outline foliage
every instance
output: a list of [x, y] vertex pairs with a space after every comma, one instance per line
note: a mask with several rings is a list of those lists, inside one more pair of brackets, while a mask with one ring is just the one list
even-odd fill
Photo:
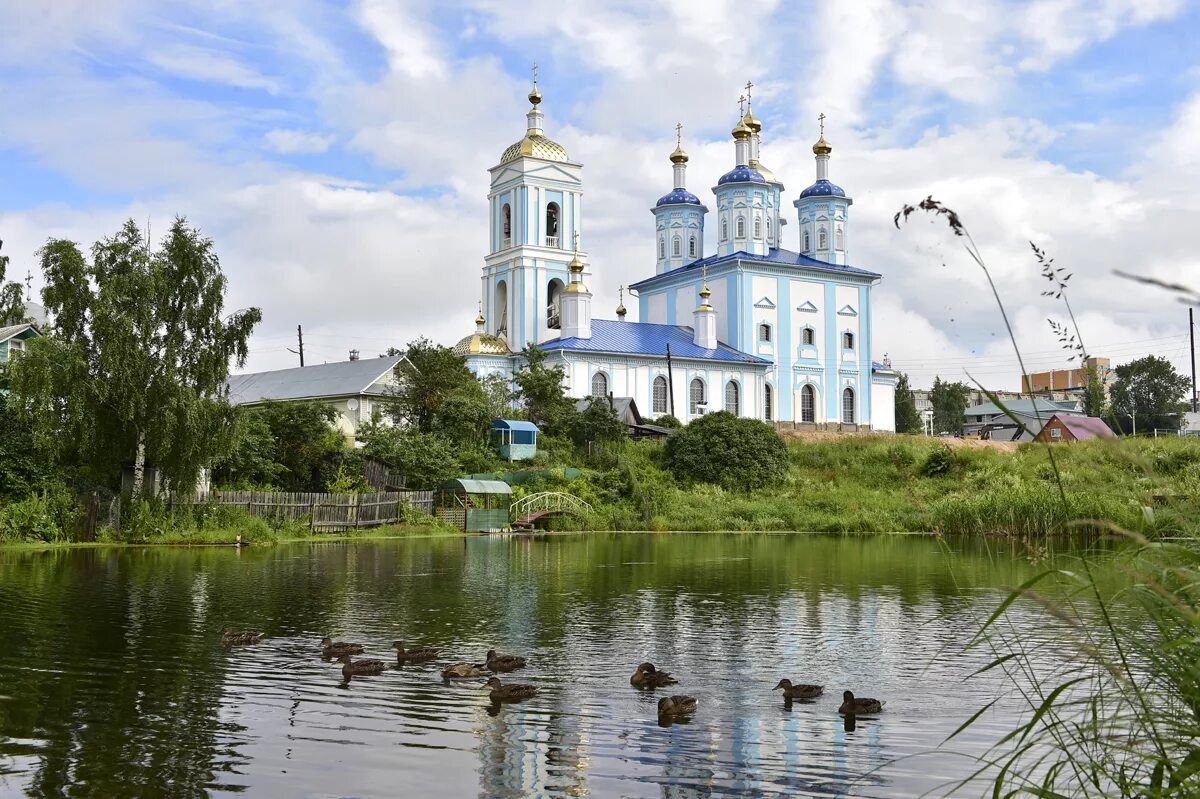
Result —
[[723, 411], [704, 416], [675, 432], [668, 438], [664, 451], [664, 465], [678, 479], [686, 483], [711, 483], [733, 491], [746, 491], [765, 487], [782, 481], [787, 471], [788, 456], [786, 446], [771, 426], [753, 419], [736, 417]]
[[610, 404], [607, 398], [592, 398], [584, 410], [570, 417], [570, 437], [577, 446], [583, 447], [591, 443], [612, 444], [624, 441], [626, 434], [626, 427]]
[[353, 494], [366, 493], [372, 490], [360, 468], [355, 469], [347, 463], [347, 459], [343, 459], [338, 465], [335, 474], [325, 487], [326, 492], [336, 494]]
[[1179, 374], [1169, 360], [1153, 355], [1148, 355], [1115, 368], [1116, 379], [1111, 388], [1113, 408], [1122, 421], [1128, 420], [1130, 424], [1128, 430], [1132, 431], [1135, 419], [1138, 427], [1143, 430], [1158, 428], [1174, 430], [1180, 427], [1187, 404], [1185, 400], [1190, 387], [1190, 381], [1186, 376]]
[[176, 218], [157, 250], [152, 252], [134, 220], [128, 221], [116, 235], [93, 245], [91, 265], [72, 241], [50, 240], [39, 252], [45, 283], [42, 297], [54, 322], [48, 337], [30, 340], [28, 351], [12, 365], [12, 384], [34, 433], [59, 465], [75, 466], [112, 485], [123, 461], [155, 463], [171, 485], [193, 485], [200, 470], [229, 446], [233, 413], [221, 394], [232, 361], [244, 364], [248, 337], [262, 315], [254, 307], [222, 318], [226, 281], [211, 242], [181, 218]]
[[[5, 395], [0, 392], [0, 500], [24, 497], [43, 488], [53, 478], [53, 472], [46, 460], [36, 449], [33, 436], [27, 424], [20, 417]], [[0, 377], [3, 377], [4, 365], [0, 365]]]
[[945, 382], [936, 376], [930, 396], [933, 413], [933, 428], [935, 433], [946, 432], [961, 433], [965, 422], [965, 411], [968, 406], [970, 391], [969, 387], [961, 382]]
[[232, 451], [217, 463], [214, 473], [218, 485], [264, 488], [276, 486], [289, 491], [321, 491], [336, 471], [346, 444], [341, 434], [330, 426], [336, 414], [331, 406], [317, 401], [267, 402], [255, 407], [239, 409]]
[[665, 414], [661, 416], [653, 419], [648, 419], [645, 423], [652, 425], [670, 429], [677, 429], [683, 426], [681, 421], [673, 415]]
[[[7, 268], [10, 261], [9, 257], [0, 253], [0, 327], [21, 323], [26, 318], [27, 310], [22, 298], [21, 285], [17, 281], [5, 282]], [[4, 242], [0, 240], [0, 248]]]
[[[477, 426], [479, 419], [488, 413], [483, 407], [482, 390], [462, 358], [454, 353], [451, 348], [435, 344], [423, 337], [408, 344], [404, 358], [397, 367], [398, 385], [391, 398], [390, 404], [395, 415], [408, 424], [423, 433], [430, 433], [438, 426], [469, 424]], [[454, 408], [444, 409], [445, 403], [452, 400]], [[467, 420], [460, 418], [464, 411], [469, 416]]]
[[552, 435], [567, 432], [568, 422], [575, 411], [573, 402], [566, 396], [563, 386], [565, 371], [561, 365], [548, 366], [546, 353], [535, 345], [528, 345], [523, 353], [524, 362], [513, 377], [517, 386], [517, 396], [523, 404], [528, 418], [545, 432]]
[[433, 489], [463, 473], [462, 465], [457, 456], [458, 448], [448, 439], [439, 433], [427, 433], [396, 427], [377, 426], [360, 432], [360, 438], [364, 443], [363, 451], [366, 455], [376, 458], [404, 476], [406, 488], [420, 490]]
[[36, 541], [55, 542], [69, 540], [76, 527], [78, 511], [72, 492], [65, 486], [59, 483], [49, 483], [39, 491], [30, 494], [20, 501], [0, 506], [0, 540]]
[[895, 392], [895, 423], [897, 432], [905, 434], [918, 434], [924, 432], [919, 412], [916, 407], [914, 394], [911, 388], [907, 374], [901, 374]]
[[1109, 410], [1103, 382], [1097, 368], [1093, 365], [1087, 365], [1086, 370], [1086, 381], [1083, 394], [1082, 409], [1087, 416], [1102, 417], [1108, 414]]

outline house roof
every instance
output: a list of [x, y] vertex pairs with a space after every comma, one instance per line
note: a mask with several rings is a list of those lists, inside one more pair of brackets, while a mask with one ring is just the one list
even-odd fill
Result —
[[1069, 430], [1076, 439], [1107, 438], [1116, 438], [1115, 434], [1101, 418], [1097, 417], [1062, 414], [1054, 415], [1062, 425]]
[[877, 278], [881, 274], [852, 266], [829, 263], [785, 249], [772, 248], [764, 256], [740, 251], [724, 256], [711, 256], [697, 260], [687, 265], [655, 275], [630, 285], [635, 290], [654, 285], [669, 278], [678, 276], [687, 272], [711, 268], [738, 261], [757, 262], [769, 265], [789, 266], [859, 276]]
[[448, 481], [441, 486], [444, 490], [458, 490], [470, 494], [492, 494], [511, 495], [512, 491], [511, 486], [505, 482], [498, 480], [460, 478]]
[[[1056, 403], [1041, 398], [1034, 400], [1022, 399], [1007, 401], [1003, 404], [1009, 412], [1021, 415], [1036, 416], [1036, 413], [1041, 413], [1044, 420], [1048, 420], [1049, 416], [1056, 414], [1066, 415], [1080, 413], [1063, 407]], [[964, 415], [968, 417], [987, 417], [1005, 414], [1005, 410], [990, 402], [966, 408]]]
[[704, 349], [694, 344], [692, 327], [673, 325], [605, 320], [593, 320], [591, 338], [570, 337], [557, 339], [538, 345], [542, 350], [553, 351], [595, 352], [655, 356], [665, 358], [666, 348], [670, 345], [672, 357], [701, 360], [767, 365], [771, 363], [756, 356], [741, 352], [719, 341], [715, 349]]
[[506, 429], [512, 431], [535, 432], [540, 432], [540, 429], [532, 422], [520, 420], [495, 419], [491, 424], [491, 428], [496, 429]]
[[0, 343], [15, 338], [19, 338], [26, 339], [40, 336], [41, 334], [33, 324], [27, 323], [0, 327]]
[[[617, 417], [627, 424], [638, 425], [642, 424], [643, 418], [632, 397], [611, 397], [611, 406]], [[593, 401], [609, 402], [609, 398], [587, 397], [576, 401], [576, 409], [581, 412], [586, 411]]]
[[403, 360], [405, 356], [390, 356], [380, 358], [338, 362], [264, 372], [233, 375], [228, 378], [229, 399], [232, 405], [252, 404], [266, 401], [312, 399], [384, 392], [380, 389], [371, 387], [383, 378]]

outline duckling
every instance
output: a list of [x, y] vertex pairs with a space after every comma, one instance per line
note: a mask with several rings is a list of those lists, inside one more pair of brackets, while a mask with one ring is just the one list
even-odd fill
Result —
[[223, 645], [227, 647], [232, 646], [247, 645], [259, 643], [263, 634], [260, 632], [245, 630], [236, 630], [230, 627], [224, 627], [222, 634], [222, 639]]
[[439, 653], [438, 649], [430, 647], [415, 647], [410, 649], [406, 649], [403, 641], [394, 641], [393, 646], [397, 651], [397, 660], [401, 662], [414, 662], [431, 660], [437, 657]]
[[848, 690], [843, 693], [844, 700], [837, 712], [842, 715], [869, 714], [877, 713], [881, 711], [885, 703], [879, 700], [871, 698], [856, 698], [852, 692]]
[[365, 650], [361, 644], [344, 642], [334, 642], [331, 638], [327, 637], [321, 640], [322, 652], [325, 657], [330, 657], [339, 658], [345, 655], [360, 654]]
[[490, 676], [491, 672], [482, 664], [457, 663], [443, 668], [442, 675], [444, 679], [457, 679]]
[[785, 678], [780, 680], [773, 690], [778, 690], [782, 689], [785, 700], [800, 699], [813, 699], [823, 693], [823, 686], [818, 685], [802, 684], [793, 685], [790, 680]]
[[496, 672], [508, 672], [526, 667], [526, 658], [518, 656], [497, 654], [495, 650], [488, 650], [486, 657], [486, 664], [489, 669]]
[[675, 716], [693, 713], [697, 708], [698, 704], [698, 700], [694, 697], [686, 695], [672, 695], [674, 696], [664, 697], [658, 701], [658, 712], [659, 716]]
[[482, 687], [490, 690], [490, 696], [493, 702], [520, 700], [534, 696], [537, 692], [537, 688], [531, 685], [523, 684], [515, 684], [503, 685], [499, 678], [491, 677]]
[[371, 659], [355, 661], [351, 659], [349, 655], [345, 655], [338, 659], [343, 663], [342, 670], [343, 676], [348, 679], [352, 676], [361, 675], [376, 675], [381, 673], [386, 669], [386, 665], [383, 661]]
[[678, 683], [669, 673], [658, 671], [652, 663], [642, 662], [637, 668], [630, 680], [631, 684], [639, 688], [662, 687]]

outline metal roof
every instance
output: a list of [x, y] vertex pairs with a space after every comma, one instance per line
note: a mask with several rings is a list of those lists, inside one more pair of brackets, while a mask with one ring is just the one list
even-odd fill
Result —
[[[1036, 402], [1037, 412], [1043, 413], [1043, 420], [1048, 420], [1051, 415], [1058, 414], [1080, 414], [1081, 412], [1071, 410], [1051, 401], [1038, 398], [1034, 401], [1025, 399], [1013, 400], [1005, 402], [1005, 407], [1010, 413], [1035, 416], [1034, 402]], [[981, 416], [985, 417], [1005, 414], [1005, 410], [991, 402], [966, 408], [964, 415], [968, 417]]]
[[27, 338], [36, 337], [41, 335], [35, 326], [29, 323], [22, 323], [22, 324], [0, 327], [0, 342], [6, 341], [21, 335], [22, 333], [30, 332], [34, 335], [24, 337]]
[[670, 345], [672, 357], [699, 360], [742, 363], [767, 366], [770, 362], [756, 356], [741, 352], [719, 341], [715, 349], [704, 349], [694, 344], [692, 328], [683, 326], [608, 320], [592, 320], [592, 337], [588, 338], [571, 337], [557, 339], [538, 345], [544, 351], [571, 351], [658, 356], [665, 359], [666, 347]]
[[789, 266], [854, 275], [864, 277], [881, 277], [880, 274], [856, 267], [825, 262], [786, 249], [774, 248], [764, 255], [752, 254], [740, 251], [724, 256], [711, 256], [697, 260], [687, 265], [655, 275], [630, 285], [632, 289], [640, 289], [647, 286], [652, 286], [669, 277], [676, 277], [689, 271], [701, 270], [705, 267], [711, 268], [738, 261], [759, 262], [764, 264]]
[[233, 375], [227, 379], [230, 403], [234, 405], [252, 404], [266, 401], [312, 399], [358, 395], [368, 393], [382, 393], [381, 389], [370, 390], [372, 386], [383, 378], [403, 360], [404, 356], [387, 357], [331, 363], [264, 372]]
[[534, 423], [521, 420], [516, 420], [496, 419], [491, 424], [492, 429], [504, 429], [515, 431], [542, 432]]
[[481, 480], [461, 478], [448, 481], [442, 485], [442, 489], [459, 490], [469, 494], [502, 494], [511, 495], [512, 489], [507, 483], [497, 480]]
[[1065, 414], [1055, 414], [1055, 418], [1074, 435], [1076, 439], [1105, 438], [1116, 438], [1115, 434], [1109, 426], [1100, 417], [1080, 416]]

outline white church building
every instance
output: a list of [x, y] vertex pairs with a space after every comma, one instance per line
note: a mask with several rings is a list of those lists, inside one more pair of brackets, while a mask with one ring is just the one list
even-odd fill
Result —
[[647, 417], [671, 413], [683, 422], [716, 411], [814, 429], [894, 430], [894, 392], [899, 374], [872, 358], [871, 292], [882, 276], [847, 262], [849, 196], [828, 178], [831, 147], [822, 134], [814, 147], [817, 179], [795, 199], [798, 251], [783, 249], [783, 183], [759, 159], [761, 124], [748, 107], [732, 131], [735, 161], [713, 189], [717, 231], [716, 253], [705, 255], [705, 217], [709, 210], [686, 186], [687, 155], [678, 144], [671, 156], [675, 186], [653, 206], [656, 261], [654, 273], [631, 285], [640, 321], [629, 321], [623, 298], [614, 319], [593, 319], [587, 254], [579, 249], [583, 216], [582, 166], [544, 133], [541, 97], [535, 82], [524, 138], [507, 148], [490, 172], [488, 253], [483, 267], [481, 308], [476, 331], [455, 346], [474, 373], [511, 375], [521, 365], [523, 348], [536, 344], [564, 367], [568, 395], [632, 397]]

